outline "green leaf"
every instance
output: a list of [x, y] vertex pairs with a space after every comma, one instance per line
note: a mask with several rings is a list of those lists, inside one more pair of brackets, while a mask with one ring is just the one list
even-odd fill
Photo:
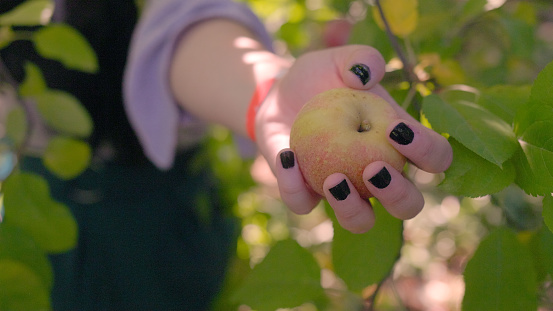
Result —
[[472, 18], [477, 15], [484, 13], [484, 9], [486, 4], [487, 4], [487, 0], [469, 0], [467, 1], [466, 1], [463, 7], [462, 13], [462, 17], [465, 18]]
[[6, 119], [6, 136], [12, 140], [15, 145], [20, 146], [25, 140], [28, 127], [28, 124], [25, 109], [21, 106], [14, 106], [9, 112]]
[[41, 280], [46, 289], [51, 289], [53, 282], [53, 272], [49, 261], [46, 255], [38, 246], [32, 238], [22, 230], [9, 224], [3, 223], [0, 227], [0, 260], [9, 259], [20, 262], [32, 269]]
[[20, 311], [37, 310], [50, 310], [49, 290], [42, 283], [40, 277], [30, 268], [21, 262], [8, 259], [0, 259], [0, 286], [0, 310]]
[[553, 62], [550, 62], [538, 75], [535, 80], [533, 85], [530, 98], [531, 102], [549, 106], [553, 106]]
[[538, 257], [539, 264], [541, 264], [546, 273], [553, 277], [553, 232], [549, 230], [544, 226], [539, 232], [539, 259]]
[[38, 110], [47, 125], [63, 134], [81, 137], [87, 137], [93, 132], [93, 121], [87, 110], [83, 107], [77, 98], [70, 94], [63, 91], [55, 90], [50, 90], [34, 96], [37, 103]]
[[516, 174], [515, 183], [527, 193], [534, 196], [541, 195], [545, 195], [551, 193], [553, 186], [553, 152], [537, 145], [531, 144], [521, 141], [521, 145], [519, 149], [512, 160], [516, 169]]
[[72, 138], [57, 136], [50, 140], [46, 148], [43, 157], [44, 166], [49, 169], [53, 174], [62, 179], [71, 179], [76, 177], [79, 175], [89, 166], [92, 155], [91, 147], [85, 142]]
[[21, 96], [26, 97], [30, 96], [37, 95], [47, 90], [47, 85], [40, 68], [36, 65], [30, 62], [26, 62], [24, 67], [25, 71], [25, 78], [19, 86], [19, 92]]
[[424, 98], [423, 103], [423, 112], [430, 122], [433, 128], [438, 132], [447, 133], [453, 137], [466, 147], [487, 160], [499, 166], [512, 156], [517, 149], [517, 145], [516, 138], [510, 126], [504, 121], [492, 113], [480, 106], [466, 100], [450, 101], [446, 102], [436, 95], [431, 95]]
[[59, 61], [65, 66], [70, 69], [74, 69], [90, 73], [95, 73], [98, 69], [98, 61], [93, 49], [83, 35], [73, 28], [67, 25], [61, 24], [52, 24], [37, 31], [34, 35], [33, 39], [37, 52], [43, 57]]
[[[412, 33], [416, 28], [418, 24], [418, 0], [380, 0], [381, 6], [388, 24], [393, 34], [401, 37], [405, 37]], [[373, 17], [381, 29], [385, 29], [385, 26], [379, 11], [377, 7], [373, 5], [372, 12]]]
[[489, 194], [497, 193], [514, 182], [515, 176], [515, 169], [513, 163], [505, 162], [502, 168], [501, 168], [481, 157], [462, 145], [457, 140], [449, 138], [453, 151], [453, 160], [451, 165], [445, 173], [445, 177], [439, 187], [444, 191], [458, 196], [477, 197], [483, 196]]
[[67, 206], [55, 201], [50, 197], [48, 184], [45, 179], [37, 175], [29, 173], [13, 173], [2, 185], [4, 195], [5, 217], [5, 223], [9, 223], [19, 227], [29, 234], [44, 251], [51, 252], [61, 252], [69, 250], [75, 246], [77, 238], [77, 226], [76, 222]]
[[464, 273], [466, 288], [461, 310], [468, 311], [479, 311], [483, 310], [490, 311], [508, 311], [537, 310], [537, 287], [536, 274], [528, 248], [524, 247], [517, 239], [515, 233], [506, 228], [500, 228], [491, 232], [480, 244], [473, 257], [469, 260]]
[[311, 253], [292, 240], [283, 240], [274, 245], [262, 262], [255, 266], [244, 282], [237, 290], [232, 298], [235, 302], [246, 304], [256, 310], [263, 311], [271, 311], [281, 308], [289, 308], [298, 306], [306, 302], [315, 300], [324, 295], [320, 282], [320, 268]]
[[334, 237], [332, 247], [332, 259], [335, 272], [347, 285], [350, 290], [355, 291], [359, 291], [368, 286], [379, 282], [389, 275], [396, 261], [399, 257], [403, 241], [403, 230], [402, 221], [388, 214], [379, 202], [375, 200], [371, 200], [376, 217], [376, 222], [374, 227], [366, 233], [362, 234], [354, 234], [344, 229], [339, 225], [330, 208], [327, 208], [327, 214], [331, 215], [334, 227]]
[[543, 69], [535, 80], [531, 90], [530, 101], [521, 109], [519, 109], [515, 117], [515, 131], [519, 138], [521, 147], [515, 156], [514, 160], [517, 170], [517, 176], [516, 183], [529, 194], [536, 195], [547, 195], [551, 193], [553, 188], [553, 137], [551, 134], [553, 131], [553, 61]]
[[521, 107], [528, 101], [530, 94], [530, 86], [499, 85], [483, 90], [482, 90], [477, 103], [499, 117], [507, 123], [512, 124], [517, 111]]
[[543, 202], [543, 208], [542, 215], [545, 223], [551, 232], [553, 232], [553, 195], [549, 194], [544, 197]]
[[22, 3], [10, 11], [1, 15], [0, 16], [0, 25], [11, 26], [33, 26], [45, 24], [49, 21], [44, 19], [44, 12], [49, 9], [51, 13], [55, 4], [50, 0], [30, 0]]
[[11, 44], [15, 38], [15, 33], [10, 26], [0, 26], [0, 49], [2, 49], [7, 46]]
[[519, 138], [531, 143], [544, 144], [548, 145], [550, 149], [553, 144], [551, 140], [551, 135], [546, 135], [550, 133], [540, 133], [540, 131], [546, 130], [553, 126], [553, 105], [535, 104], [531, 101], [519, 111], [515, 117], [515, 132]]

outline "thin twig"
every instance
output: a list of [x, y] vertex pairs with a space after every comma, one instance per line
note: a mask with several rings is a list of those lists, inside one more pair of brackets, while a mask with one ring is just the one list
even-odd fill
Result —
[[[414, 67], [407, 57], [400, 44], [396, 36], [392, 33], [390, 25], [385, 15], [381, 5], [380, 0], [373, 0], [378, 10], [380, 16], [383, 22], [387, 36], [388, 37], [393, 48], [403, 65], [402, 68], [406, 81], [409, 83], [411, 89], [409, 93], [414, 95], [414, 91], [417, 85], [420, 81], [414, 72]], [[405, 102], [403, 105], [405, 109], [415, 97], [411, 95], [411, 99], [409, 102]]]
[[403, 64], [403, 71], [405, 75], [408, 82], [412, 83], [417, 82], [414, 78], [416, 77], [413, 73], [412, 67], [406, 56], [406, 55], [401, 46], [396, 36], [392, 33], [390, 25], [384, 13], [381, 5], [380, 0], [375, 0], [375, 4], [377, 8], [384, 25], [386, 33], [394, 50], [399, 58]]

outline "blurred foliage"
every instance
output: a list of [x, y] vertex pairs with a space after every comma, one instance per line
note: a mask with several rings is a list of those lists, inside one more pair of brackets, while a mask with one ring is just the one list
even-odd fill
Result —
[[[345, 230], [326, 218], [333, 219], [332, 209], [319, 207], [309, 216], [289, 216], [283, 220], [290, 235], [313, 253], [321, 268], [325, 299], [306, 295], [304, 303], [293, 310], [430, 310], [535, 310], [539, 306], [547, 310], [553, 308], [552, 233], [544, 223], [551, 225], [553, 181], [552, 108], [553, 62], [553, 3], [546, 1], [427, 0], [409, 1], [379, 1], [394, 37], [387, 34], [375, 1], [306, 0], [300, 1], [275, 0], [271, 1], [246, 1], [264, 20], [277, 39], [275, 47], [278, 53], [297, 56], [306, 51], [332, 46], [333, 41], [372, 45], [382, 53], [388, 64], [383, 84], [398, 102], [423, 123], [448, 137], [454, 149], [454, 162], [446, 174], [432, 175], [410, 167], [406, 172], [423, 192], [427, 203], [422, 213], [414, 219], [405, 222], [399, 234], [387, 224], [386, 236], [376, 237], [378, 229], [348, 241], [340, 237]], [[273, 266], [274, 276], [267, 274], [267, 263], [251, 252], [252, 278], [259, 277], [258, 266], [263, 267], [263, 278], [269, 281], [287, 268]], [[275, 205], [274, 199], [256, 192], [271, 185], [260, 185], [248, 195], [257, 202], [257, 212], [274, 221], [273, 216], [262, 213], [266, 204]], [[258, 301], [251, 305], [257, 310], [274, 310], [269, 301], [282, 299], [291, 293], [277, 290], [266, 296], [266, 306]], [[261, 242], [246, 240], [250, 250], [260, 249], [272, 257], [271, 245], [278, 244], [270, 235]], [[384, 256], [398, 245], [386, 240], [395, 236], [401, 240], [399, 258]], [[267, 237], [267, 221], [253, 225]], [[337, 29], [336, 20], [346, 22], [352, 27]], [[247, 280], [244, 285], [253, 296], [260, 291], [247, 286]], [[242, 237], [249, 236], [251, 224], [247, 224]], [[248, 305], [249, 299], [237, 301]], [[338, 34], [344, 38], [328, 38]]]
[[[372, 202], [378, 216], [376, 227], [366, 234], [354, 235], [339, 227], [328, 204], [323, 203], [307, 216], [291, 214], [279, 199], [275, 183], [265, 162], [258, 158], [254, 160], [240, 154], [236, 145], [244, 143], [222, 127], [212, 127], [207, 144], [208, 155], [196, 161], [208, 161], [224, 185], [223, 196], [241, 223], [242, 230], [224, 288], [213, 310], [301, 310], [518, 310], [553, 309], [553, 139], [553, 4], [550, 0], [506, 1], [467, 0], [402, 0], [403, 6], [392, 0], [243, 0], [259, 15], [275, 38], [275, 52], [296, 57], [306, 51], [333, 46], [341, 42], [372, 45], [381, 52], [387, 63], [387, 74], [381, 83], [410, 114], [448, 138], [454, 149], [454, 163], [445, 174], [431, 175], [411, 166], [404, 171], [425, 195], [426, 207], [416, 218], [403, 222], [389, 216], [376, 200]], [[7, 219], [0, 225], [0, 287], [0, 310], [48, 309], [52, 273], [45, 254], [73, 247], [75, 224], [65, 207], [49, 198], [47, 185], [33, 174], [23, 174], [15, 167], [27, 134], [27, 111], [17, 106], [9, 112], [5, 138], [0, 139], [0, 175]], [[21, 98], [49, 99], [70, 115], [44, 109], [40, 114], [59, 135], [43, 160], [56, 174], [70, 178], [86, 167], [86, 151], [79, 149], [82, 166], [74, 167], [61, 164], [74, 142], [84, 142], [93, 125], [80, 105], [68, 94], [46, 88], [40, 70], [30, 62], [26, 67], [26, 79], [17, 91]], [[41, 13], [51, 7], [51, 1], [33, 0], [0, 17], [0, 49], [14, 40], [35, 40], [38, 52], [77, 70], [95, 71], [97, 64], [86, 43], [71, 28], [45, 26], [40, 34], [19, 33], [11, 26], [46, 24]], [[375, 3], [381, 4], [394, 36], [390, 38]], [[63, 38], [77, 38], [72, 46], [49, 45]]]

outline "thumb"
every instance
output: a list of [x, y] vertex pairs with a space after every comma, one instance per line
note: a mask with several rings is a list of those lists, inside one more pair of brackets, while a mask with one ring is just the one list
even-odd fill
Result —
[[385, 73], [385, 61], [381, 54], [375, 49], [369, 46], [357, 45], [351, 45], [334, 49], [334, 55], [335, 63], [341, 75], [341, 78], [345, 86], [355, 89], [367, 90], [377, 85], [382, 79]]

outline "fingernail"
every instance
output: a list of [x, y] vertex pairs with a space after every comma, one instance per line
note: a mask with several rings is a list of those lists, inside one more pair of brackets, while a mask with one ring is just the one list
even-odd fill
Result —
[[391, 181], [391, 176], [389, 172], [386, 168], [387, 167], [383, 167], [378, 173], [368, 180], [368, 181], [376, 187], [380, 189], [386, 188], [390, 183]]
[[345, 179], [337, 185], [329, 189], [330, 193], [333, 195], [336, 200], [341, 201], [345, 200], [348, 196], [350, 193], [350, 189], [348, 185], [346, 180]]
[[406, 145], [410, 144], [413, 140], [414, 136], [414, 133], [404, 122], [400, 123], [392, 130], [390, 134], [390, 138], [397, 142], [398, 144], [402, 145]]
[[295, 163], [294, 158], [294, 153], [291, 151], [285, 151], [280, 154], [280, 158], [283, 168], [286, 169], [294, 167]]
[[371, 78], [371, 73], [369, 67], [363, 64], [354, 64], [350, 69], [350, 71], [356, 75], [361, 81], [363, 85], [367, 84]]

